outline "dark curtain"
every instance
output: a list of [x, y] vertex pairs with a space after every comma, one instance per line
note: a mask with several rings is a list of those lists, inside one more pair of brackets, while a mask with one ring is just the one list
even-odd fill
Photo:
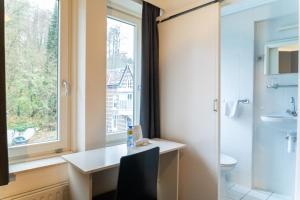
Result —
[[0, 186], [8, 184], [9, 180], [8, 158], [7, 137], [6, 113], [6, 96], [5, 89], [6, 91], [5, 82], [5, 52], [4, 31], [4, 0], [0, 0], [0, 10], [1, 14], [0, 19]]
[[141, 91], [141, 104], [140, 121], [144, 137], [149, 138], [160, 138], [160, 116], [159, 93], [159, 53], [158, 28], [157, 24], [156, 19], [160, 14], [160, 9], [152, 4], [143, 1], [142, 27], [142, 58]]

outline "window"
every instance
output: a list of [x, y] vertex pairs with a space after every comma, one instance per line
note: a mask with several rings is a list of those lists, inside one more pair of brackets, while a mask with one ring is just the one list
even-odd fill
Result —
[[125, 141], [128, 125], [133, 125], [138, 123], [139, 118], [138, 114], [139, 108], [139, 92], [138, 87], [140, 83], [140, 25], [140, 19], [124, 13], [111, 9], [109, 9], [110, 14], [107, 19], [107, 77], [106, 116], [106, 122], [107, 126], [106, 131], [108, 142], [119, 140], [120, 142]]
[[133, 88], [133, 80], [132, 79], [128, 79], [127, 86], [129, 88]]
[[118, 109], [119, 103], [119, 97], [120, 96], [116, 95], [114, 96], [113, 97], [113, 109]]
[[68, 48], [67, 41], [67, 16], [68, 0], [5, 0], [5, 35], [6, 69], [7, 107], [8, 144], [10, 156], [15, 157], [50, 152], [59, 149], [65, 149], [67, 146], [67, 139], [68, 135], [67, 130], [67, 98], [61, 86], [64, 81], [66, 88], [68, 84], [68, 66], [66, 50]]
[[113, 124], [112, 129], [112, 130], [116, 130], [117, 128], [117, 116], [115, 115], [113, 115], [113, 121], [112, 126]]

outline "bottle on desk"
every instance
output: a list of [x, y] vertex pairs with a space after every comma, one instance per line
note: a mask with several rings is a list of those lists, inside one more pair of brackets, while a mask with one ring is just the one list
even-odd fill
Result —
[[127, 134], [127, 147], [134, 147], [134, 141], [133, 130], [133, 126], [129, 125], [128, 127]]

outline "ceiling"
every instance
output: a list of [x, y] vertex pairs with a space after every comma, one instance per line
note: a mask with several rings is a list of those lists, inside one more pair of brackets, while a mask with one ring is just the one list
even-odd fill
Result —
[[203, 4], [208, 2], [212, 0], [144, 0], [155, 5], [167, 11], [175, 10], [178, 9], [194, 4]]
[[120, 9], [127, 10], [139, 16], [141, 16], [142, 10], [142, 4], [132, 0], [108, 0], [108, 5], [112, 5], [120, 7]]
[[[279, 0], [224, 0], [222, 3], [222, 16], [238, 12], [260, 6], [277, 1]], [[211, 1], [213, 0], [144, 0], [151, 3], [163, 9], [168, 12], [180, 9], [183, 9], [191, 5], [197, 5], [206, 3]]]
[[198, 5], [200, 4], [204, 4], [212, 0], [164, 0], [167, 2], [167, 6], [166, 10], [174, 10], [186, 7], [190, 5], [196, 4]]
[[145, 1], [150, 3], [160, 8], [165, 9], [167, 6], [167, 1], [165, 0], [145, 0]]

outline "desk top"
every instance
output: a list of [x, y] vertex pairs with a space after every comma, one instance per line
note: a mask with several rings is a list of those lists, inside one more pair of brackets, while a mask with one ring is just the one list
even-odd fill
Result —
[[134, 147], [128, 149], [126, 144], [119, 145], [108, 147], [87, 151], [70, 154], [62, 156], [65, 160], [74, 166], [78, 169], [84, 174], [88, 174], [101, 171], [118, 166], [120, 162], [121, 157], [150, 149], [154, 147], [160, 147], [160, 154], [162, 154], [182, 149], [187, 145], [166, 140], [158, 139], [152, 139], [150, 145], [145, 146], [141, 147]]

